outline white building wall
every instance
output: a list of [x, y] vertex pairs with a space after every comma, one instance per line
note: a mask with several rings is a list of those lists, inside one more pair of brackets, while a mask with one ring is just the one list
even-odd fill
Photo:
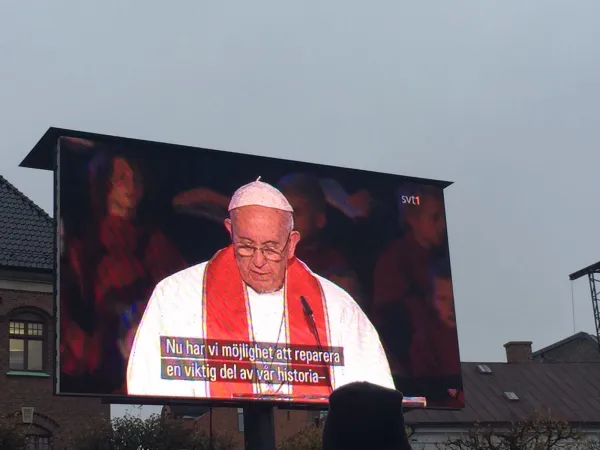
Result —
[[469, 430], [466, 428], [446, 428], [420, 427], [414, 429], [413, 433], [410, 437], [409, 440], [413, 450], [440, 450], [445, 448], [445, 443], [451, 439], [456, 439]]
[[[446, 444], [449, 440], [458, 439], [470, 430], [466, 427], [415, 427], [412, 434], [409, 439], [411, 445], [414, 450], [442, 450], [446, 448]], [[600, 443], [600, 429], [592, 429], [588, 428], [581, 430], [583, 436], [586, 440], [593, 441]]]

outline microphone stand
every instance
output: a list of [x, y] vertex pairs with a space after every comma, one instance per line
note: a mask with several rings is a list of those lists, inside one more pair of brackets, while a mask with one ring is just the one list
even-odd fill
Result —
[[[257, 401], [247, 402], [243, 408], [245, 450], [276, 450], [274, 415], [274, 409], [272, 405]], [[312, 310], [306, 298], [302, 296], [300, 299], [313, 333], [316, 339], [319, 351], [324, 352]], [[329, 366], [326, 366], [326, 376], [330, 392], [333, 389]]]
[[276, 450], [275, 430], [274, 419], [274, 409], [272, 405], [257, 401], [247, 402], [243, 408], [243, 414], [245, 450]]
[[[322, 345], [314, 317], [313, 311], [305, 297], [301, 296], [300, 298], [304, 311], [308, 318], [311, 326], [311, 330], [315, 337], [317, 342], [318, 349], [323, 355], [324, 349]], [[326, 377], [330, 392], [331, 393], [333, 389], [330, 371], [330, 368], [326, 364], [325, 369]]]

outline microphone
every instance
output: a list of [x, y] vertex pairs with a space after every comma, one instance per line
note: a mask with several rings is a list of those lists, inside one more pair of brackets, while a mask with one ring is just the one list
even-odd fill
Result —
[[[300, 296], [300, 300], [302, 304], [303, 309], [309, 320], [311, 326], [311, 330], [316, 338], [318, 348], [321, 353], [324, 353], [324, 349], [323, 349], [319, 335], [317, 326], [314, 317], [312, 309], [310, 305], [304, 296]], [[332, 382], [330, 374], [330, 368], [327, 366], [325, 366], [326, 377], [330, 389], [330, 393], [333, 389]]]
[[308, 302], [304, 296], [301, 296], [300, 299], [304, 310], [306, 314], [314, 320], [313, 312]]

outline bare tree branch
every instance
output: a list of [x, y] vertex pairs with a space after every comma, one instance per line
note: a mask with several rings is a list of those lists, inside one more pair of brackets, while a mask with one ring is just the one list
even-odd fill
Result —
[[591, 442], [583, 438], [579, 430], [565, 421], [553, 419], [548, 415], [536, 413], [525, 420], [511, 423], [503, 427], [496, 427], [477, 423], [469, 430], [457, 438], [448, 439], [442, 447], [452, 450], [580, 450], [600, 450], [600, 444]]

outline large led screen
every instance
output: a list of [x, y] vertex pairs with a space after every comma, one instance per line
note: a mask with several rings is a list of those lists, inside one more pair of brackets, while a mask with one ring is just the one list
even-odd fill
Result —
[[319, 407], [326, 404], [331, 390], [353, 381], [366, 381], [401, 390], [409, 403], [436, 408], [462, 408], [463, 395], [443, 194], [446, 183], [226, 152], [96, 136], [86, 139], [64, 136], [57, 143], [58, 284], [57, 305], [58, 329], [57, 394], [131, 398], [147, 403], [166, 398], [234, 403], [255, 400]]

